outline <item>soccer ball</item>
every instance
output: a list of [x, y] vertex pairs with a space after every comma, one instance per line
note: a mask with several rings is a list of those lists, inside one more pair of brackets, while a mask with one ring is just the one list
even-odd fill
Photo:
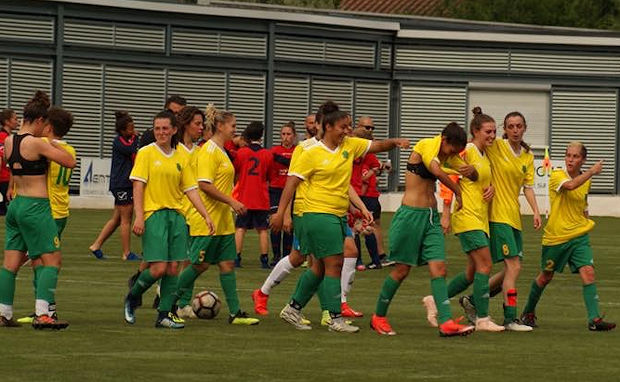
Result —
[[221, 306], [221, 302], [218, 296], [214, 292], [210, 291], [202, 291], [196, 294], [192, 302], [192, 308], [197, 317], [203, 319], [211, 319], [215, 318], [218, 314], [220, 310]]

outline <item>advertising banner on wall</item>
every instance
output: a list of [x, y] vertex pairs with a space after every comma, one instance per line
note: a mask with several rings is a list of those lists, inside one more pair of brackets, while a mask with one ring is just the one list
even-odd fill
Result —
[[80, 183], [80, 196], [109, 196], [109, 191], [110, 172], [111, 164], [111, 159], [106, 159], [87, 157], [81, 157], [80, 174], [81, 174]]

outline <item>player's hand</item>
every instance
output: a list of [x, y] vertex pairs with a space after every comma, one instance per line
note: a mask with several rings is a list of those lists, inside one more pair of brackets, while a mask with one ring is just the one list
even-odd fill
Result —
[[364, 208], [364, 209], [360, 211], [363, 217], [363, 219], [366, 223], [368, 225], [372, 225], [374, 221], [374, 218], [372, 214], [368, 209]]
[[533, 225], [535, 230], [539, 230], [542, 226], [542, 221], [541, 217], [539, 213], [535, 213], [533, 217]]
[[247, 209], [246, 208], [242, 203], [238, 201], [233, 199], [230, 205], [231, 205], [231, 207], [237, 215], [244, 215], [247, 213]]
[[143, 217], [142, 219], [136, 217], [133, 227], [133, 233], [138, 236], [142, 236], [145, 231], [145, 226]]
[[281, 231], [282, 230], [283, 222], [283, 215], [279, 212], [274, 213], [276, 214], [271, 215], [271, 217], [269, 223], [271, 230], [276, 233]]
[[461, 209], [462, 207], [462, 197], [460, 193], [456, 194], [455, 192], [454, 196], [456, 204], [456, 209], [457, 211]]
[[601, 173], [602, 170], [603, 160], [601, 160], [597, 162], [590, 168], [590, 171], [592, 171], [593, 175], [597, 175]]
[[395, 138], [396, 147], [402, 148], [403, 149], [407, 149], [410, 147], [410, 143], [409, 139], [403, 138]]
[[494, 188], [492, 185], [488, 185], [490, 186], [483, 190], [483, 198], [486, 202], [490, 202], [492, 199], [494, 195]]
[[209, 235], [214, 235], [215, 233], [215, 225], [214, 223], [208, 214], [204, 217], [204, 218], [206, 225], [209, 230]]
[[450, 215], [448, 214], [442, 214], [442, 216], [440, 222], [442, 229], [443, 233], [445, 234], [449, 234], [451, 230], [451, 222]]
[[291, 217], [292, 216], [284, 214], [287, 215], [283, 217], [283, 230], [288, 233], [292, 233], [293, 229], [293, 222]]
[[13, 200], [14, 196], [14, 191], [12, 187], [8, 189], [6, 195], [7, 202], [9, 202]]
[[458, 172], [465, 177], [469, 178], [474, 174], [476, 170], [474, 166], [472, 165], [464, 165], [459, 167]]

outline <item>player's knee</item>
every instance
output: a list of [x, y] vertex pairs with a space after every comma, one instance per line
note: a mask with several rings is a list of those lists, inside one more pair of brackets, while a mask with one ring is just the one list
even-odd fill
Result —
[[505, 266], [507, 270], [513, 273], [519, 273], [521, 269], [521, 262], [519, 258], [518, 257], [514, 257], [505, 260]]
[[580, 274], [582, 278], [583, 283], [587, 285], [595, 282], [595, 274], [594, 267], [587, 265], [589, 266], [584, 266], [579, 269]]
[[168, 264], [161, 262], [157, 262], [159, 263], [151, 263], [149, 269], [150, 272], [152, 276], [153, 277], [157, 279], [163, 277], [166, 272], [167, 267], [166, 265]]
[[552, 281], [554, 273], [545, 271], [540, 274], [537, 281], [540, 286], [544, 286], [548, 284]]
[[289, 255], [289, 260], [292, 266], [296, 268], [302, 265], [305, 260], [305, 257], [301, 255], [302, 254], [298, 251], [292, 251]]
[[392, 271], [391, 273], [390, 271], [390, 276], [395, 280], [400, 282], [401, 281], [405, 279], [408, 275], [410, 271], [411, 267], [403, 264], [397, 264]]

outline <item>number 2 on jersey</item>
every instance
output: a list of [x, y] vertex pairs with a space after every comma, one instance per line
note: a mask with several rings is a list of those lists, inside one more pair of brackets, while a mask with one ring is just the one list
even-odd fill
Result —
[[249, 175], [257, 176], [260, 175], [256, 170], [256, 168], [260, 165], [260, 161], [259, 158], [255, 157], [250, 157], [249, 160], [253, 162], [252, 167], [249, 169], [248, 174]]

